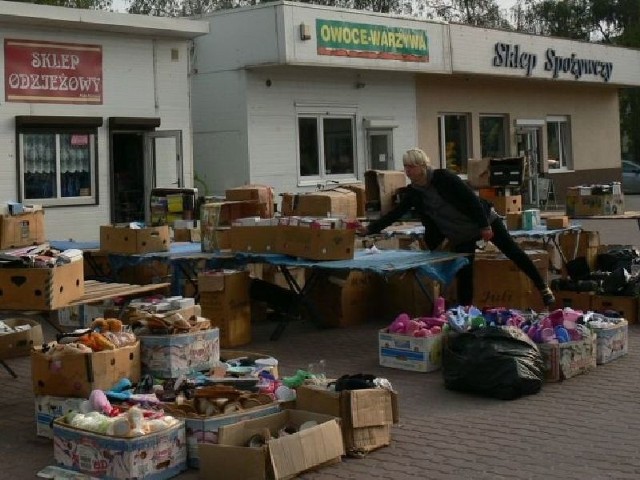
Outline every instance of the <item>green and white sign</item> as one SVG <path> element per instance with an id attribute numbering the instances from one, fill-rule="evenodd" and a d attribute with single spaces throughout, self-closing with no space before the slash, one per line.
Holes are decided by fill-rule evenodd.
<path id="1" fill-rule="evenodd" d="M 322 55 L 341 56 L 363 58 L 398 60 L 410 62 L 429 62 L 428 36 L 425 30 L 346 22 L 316 19 L 317 54 Z"/>

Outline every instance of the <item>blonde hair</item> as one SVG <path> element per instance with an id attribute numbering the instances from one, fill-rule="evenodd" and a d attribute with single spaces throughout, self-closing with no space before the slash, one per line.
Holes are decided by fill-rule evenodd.
<path id="1" fill-rule="evenodd" d="M 411 148 L 405 152 L 402 159 L 404 165 L 416 165 L 421 166 L 427 168 L 431 165 L 430 159 L 422 149 L 416 148 Z"/>

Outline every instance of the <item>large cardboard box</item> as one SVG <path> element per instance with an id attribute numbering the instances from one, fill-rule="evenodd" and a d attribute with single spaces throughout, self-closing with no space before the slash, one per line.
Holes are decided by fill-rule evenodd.
<path id="1" fill-rule="evenodd" d="M 16 215 L 4 215 L 0 216 L 0 250 L 22 247 L 44 243 L 46 239 L 44 225 L 44 211 L 40 210 L 39 211 L 24 213 Z"/>
<path id="2" fill-rule="evenodd" d="M 297 226 L 289 226 L 279 225 L 277 239 L 277 252 L 301 258 L 316 260 L 336 260 L 353 259 L 355 252 L 355 229 L 320 229 Z"/>
<path id="3" fill-rule="evenodd" d="M 282 197 L 282 213 L 286 216 L 293 216 L 342 217 L 348 219 L 353 219 L 357 217 L 357 196 L 355 192 L 351 190 L 343 188 L 336 188 L 331 190 L 297 194 L 285 193 Z"/>
<path id="4" fill-rule="evenodd" d="M 211 370 L 219 359 L 220 352 L 219 331 L 217 327 L 211 329 L 181 334 L 165 335 L 141 335 L 137 337 L 140 341 L 141 373 L 151 375 L 155 378 L 173 378 L 198 372 Z"/>
<path id="5" fill-rule="evenodd" d="M 574 377 L 581 374 L 587 373 L 596 368 L 596 335 L 591 334 L 581 340 L 564 343 L 548 343 L 538 344 L 544 364 L 545 376 L 545 380 L 552 382 L 560 381 Z"/>
<path id="6" fill-rule="evenodd" d="M 339 326 L 345 326 L 361 324 L 375 317 L 379 312 L 380 305 L 379 301 L 380 297 L 379 282 L 376 274 L 370 272 L 352 271 L 347 271 L 341 276 L 338 271 L 334 275 L 318 273 L 319 277 L 310 292 L 311 299 L 323 321 L 323 325 L 332 327 Z M 390 298 L 386 293 L 384 298 Z"/>
<path id="7" fill-rule="evenodd" d="M 277 413 L 280 411 L 280 404 L 276 402 L 228 414 L 217 415 L 210 417 L 185 418 L 188 466 L 192 468 L 199 468 L 200 464 L 199 451 L 199 445 L 204 444 L 214 444 L 218 443 L 218 431 L 220 427 L 233 424 L 242 421 L 258 418 Z"/>
<path id="8" fill-rule="evenodd" d="M 249 292 L 250 284 L 250 279 L 248 271 L 222 270 L 205 272 L 198 275 L 198 287 L 200 295 L 200 303 L 202 310 L 202 316 L 210 320 L 212 325 L 219 329 L 220 344 L 223 349 L 248 344 L 251 340 L 251 318 Z"/>
<path id="9" fill-rule="evenodd" d="M 479 253 L 475 255 L 474 270 L 474 290 L 473 305 L 479 308 L 488 307 L 501 307 L 521 309 L 533 308 L 536 312 L 544 309 L 540 293 L 531 280 L 511 261 L 502 254 L 496 253 Z M 549 255 L 545 250 L 528 250 L 526 251 L 545 281 L 548 277 Z"/>
<path id="10" fill-rule="evenodd" d="M 140 345 L 137 341 L 135 345 L 97 352 L 81 354 L 68 354 L 56 356 L 50 356 L 37 349 L 31 352 L 31 366 L 33 389 L 35 395 L 50 395 L 64 397 L 88 397 L 93 389 L 110 390 L 121 378 L 128 378 L 133 383 L 140 381 Z"/>
<path id="11" fill-rule="evenodd" d="M 67 413 L 74 410 L 79 412 L 81 404 L 87 399 L 82 398 L 68 397 L 58 397 L 46 395 L 45 396 L 35 395 L 35 402 L 36 435 L 42 437 L 53 439 L 53 423 L 56 418 L 63 416 Z"/>
<path id="12" fill-rule="evenodd" d="M 161 252 L 170 250 L 170 238 L 169 227 L 166 225 L 154 227 L 149 227 L 137 229 L 112 225 L 100 226 L 100 249 L 105 252 L 127 254 L 139 254 L 153 252 Z"/>
<path id="13" fill-rule="evenodd" d="M 339 424 L 335 417 L 298 410 L 285 410 L 276 414 L 240 422 L 218 428 L 218 444 L 199 444 L 200 470 L 200 478 L 207 480 L 261 480 L 269 478 L 277 480 L 291 478 L 300 473 L 316 467 L 340 462 L 345 452 Z M 278 432 L 286 426 L 298 427 L 311 420 L 318 424 L 298 432 L 283 436 L 278 436 Z M 267 429 L 270 433 L 271 439 L 262 447 L 247 447 L 249 440 L 256 435 L 263 435 Z"/>
<path id="14" fill-rule="evenodd" d="M 574 231 L 562 233 L 558 239 L 559 246 L 567 260 L 571 260 L 575 258 L 584 257 L 591 270 L 596 270 L 596 265 L 597 257 L 600 247 L 600 239 L 598 231 L 590 231 L 584 230 L 579 232 Z M 564 265 L 562 267 L 562 276 L 569 276 Z M 576 248 L 576 242 L 578 242 L 577 251 Z"/>
<path id="15" fill-rule="evenodd" d="M 366 217 L 366 211 L 365 207 L 366 201 L 366 191 L 364 183 L 357 183 L 355 184 L 349 184 L 343 185 L 343 188 L 356 192 L 357 212 L 357 217 Z"/>
<path id="16" fill-rule="evenodd" d="M 614 324 L 612 323 L 605 326 L 596 326 L 590 325 L 591 330 L 595 333 L 597 338 L 596 343 L 596 364 L 604 364 L 610 362 L 628 353 L 628 323 L 624 318 Z"/>
<path id="17" fill-rule="evenodd" d="M 563 290 L 554 291 L 554 293 L 556 300 L 554 307 L 556 309 L 568 307 L 574 310 L 579 310 L 585 312 L 593 310 L 593 301 L 595 293 L 593 292 L 579 292 Z"/>
<path id="18" fill-rule="evenodd" d="M 257 203 L 260 205 L 260 215 L 263 218 L 271 218 L 274 214 L 274 191 L 272 187 L 264 185 L 249 184 L 225 190 L 225 197 L 227 201 L 249 201 Z"/>
<path id="19" fill-rule="evenodd" d="M 296 408 L 303 410 L 340 417 L 343 440 L 347 454 L 362 454 L 390 444 L 391 440 L 391 425 L 399 421 L 397 398 L 397 393 L 384 389 L 347 390 L 338 392 L 320 386 L 304 385 L 296 389 Z"/>
<path id="20" fill-rule="evenodd" d="M 185 439 L 185 427 L 182 421 L 167 429 L 138 437 L 114 437 L 77 429 L 68 425 L 61 419 L 56 419 L 53 425 L 54 458 L 59 465 L 98 478 L 123 480 L 128 479 L 163 480 L 174 477 L 187 469 L 187 455 Z"/>
<path id="21" fill-rule="evenodd" d="M 592 302 L 592 310 L 600 313 L 604 313 L 612 311 L 616 312 L 620 317 L 625 319 L 631 325 L 638 323 L 640 302 L 638 297 L 630 296 L 602 295 L 594 295 Z"/>
<path id="22" fill-rule="evenodd" d="M 407 177 L 403 171 L 378 170 L 367 170 L 365 174 L 366 207 L 367 215 L 373 218 L 377 216 L 386 214 L 394 207 L 397 191 L 407 185 Z"/>
<path id="23" fill-rule="evenodd" d="M 279 226 L 258 226 L 232 226 L 229 231 L 229 241 L 231 250 L 235 252 L 260 253 L 276 253 L 278 230 Z"/>
<path id="24" fill-rule="evenodd" d="M 53 310 L 62 307 L 84 295 L 84 273 L 83 262 L 78 261 L 52 268 L 0 268 L 0 309 L 35 310 Z"/>
<path id="25" fill-rule="evenodd" d="M 497 196 L 491 199 L 490 201 L 493 205 L 497 213 L 505 217 L 508 214 L 522 214 L 522 195 L 504 195 L 502 196 Z"/>
<path id="26" fill-rule="evenodd" d="M 389 333 L 387 328 L 379 330 L 378 339 L 378 348 L 379 364 L 382 366 L 418 372 L 429 372 L 437 370 L 441 368 L 442 360 L 442 334 L 435 335 L 430 337 L 418 337 L 393 333 Z"/>
<path id="27" fill-rule="evenodd" d="M 430 316 L 433 310 L 433 299 L 437 298 L 441 293 L 440 284 L 436 281 L 419 274 L 417 271 L 406 271 L 401 273 L 383 277 L 376 276 L 381 285 L 379 288 L 384 292 L 384 301 L 378 315 L 382 314 L 384 318 L 390 321 L 397 317 L 400 313 L 407 313 L 411 318 Z M 426 295 L 418 282 L 419 281 L 426 290 Z"/>
<path id="28" fill-rule="evenodd" d="M 570 217 L 583 217 L 603 215 L 623 215 L 625 210 L 624 201 L 624 195 L 621 193 L 609 193 L 597 195 L 587 194 L 583 194 L 587 190 L 583 187 L 570 187 L 567 189 L 566 202 L 566 214 Z"/>
<path id="29" fill-rule="evenodd" d="M 24 356 L 28 356 L 33 348 L 42 345 L 44 341 L 42 327 L 38 321 L 24 317 L 14 317 L 12 318 L 1 318 L 2 322 L 12 328 L 20 326 L 28 326 L 28 329 L 11 333 L 0 335 L 0 359 L 4 359 Z"/>

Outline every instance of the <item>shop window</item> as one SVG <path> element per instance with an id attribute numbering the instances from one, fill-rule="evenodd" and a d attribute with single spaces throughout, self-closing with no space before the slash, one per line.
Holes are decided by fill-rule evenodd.
<path id="1" fill-rule="evenodd" d="M 560 170 L 572 168 L 571 139 L 570 126 L 569 117 L 548 117 L 546 121 L 547 129 L 547 142 L 548 164 L 549 170 Z"/>
<path id="2" fill-rule="evenodd" d="M 448 113 L 438 115 L 439 146 L 440 144 L 441 165 L 444 164 L 446 168 L 458 174 L 467 174 L 467 163 L 469 156 L 469 143 L 470 122 L 468 114 L 462 114 Z"/>
<path id="3" fill-rule="evenodd" d="M 507 117 L 504 115 L 480 115 L 480 132 L 481 158 L 502 158 L 507 157 Z"/>
<path id="4" fill-rule="evenodd" d="M 299 170 L 299 174 L 302 179 L 336 179 L 355 176 L 355 137 L 354 132 L 355 116 L 304 115 L 298 118 Z"/>
<path id="5" fill-rule="evenodd" d="M 96 204 L 96 129 L 70 128 L 59 129 L 52 128 L 31 128 L 18 130 L 19 167 L 21 200 L 27 203 L 36 203 L 48 206 L 91 204 Z"/>

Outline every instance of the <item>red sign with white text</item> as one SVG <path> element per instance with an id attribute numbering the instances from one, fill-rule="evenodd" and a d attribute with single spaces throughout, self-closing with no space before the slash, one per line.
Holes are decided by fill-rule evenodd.
<path id="1" fill-rule="evenodd" d="M 7 102 L 59 103 L 78 104 L 102 104 L 103 81 L 102 83 L 102 47 L 98 45 L 89 45 L 27 40 L 5 39 L 4 46 L 5 72 L 5 98 Z"/>

